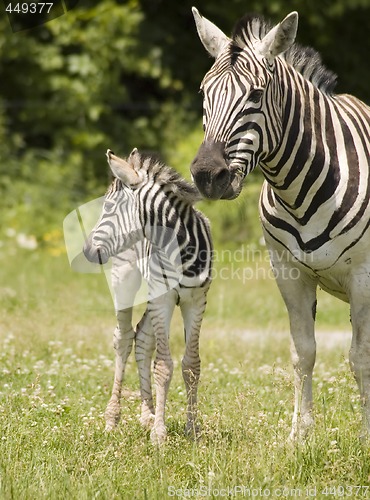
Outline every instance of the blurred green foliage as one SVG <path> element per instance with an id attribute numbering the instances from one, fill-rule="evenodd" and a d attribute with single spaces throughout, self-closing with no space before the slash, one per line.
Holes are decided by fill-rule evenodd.
<path id="1" fill-rule="evenodd" d="M 198 91 L 200 81 L 212 62 L 205 53 L 197 37 L 191 13 L 192 3 L 229 34 L 234 22 L 247 11 L 259 12 L 277 22 L 290 11 L 297 10 L 300 15 L 299 42 L 313 46 L 321 52 L 324 62 L 339 75 L 338 91 L 352 93 L 370 103 L 370 67 L 368 63 L 370 16 L 370 0 L 232 0 L 221 2 L 206 0 L 174 2 L 167 0 L 105 0 L 101 2 L 82 0 L 66 14 L 37 28 L 13 33 L 4 11 L 0 19 L 0 205 L 3 227 L 13 227 L 42 239 L 45 233 L 61 225 L 64 216 L 83 202 L 104 193 L 108 177 L 104 153 L 108 146 L 126 155 L 134 146 L 159 155 L 189 177 L 189 164 L 202 140 L 201 121 L 201 98 Z M 223 203 L 203 206 L 217 226 L 216 239 L 223 240 L 258 239 L 256 207 L 259 188 L 252 185 L 240 199 L 227 206 Z M 261 185 L 261 175 L 255 172 L 247 182 Z"/>

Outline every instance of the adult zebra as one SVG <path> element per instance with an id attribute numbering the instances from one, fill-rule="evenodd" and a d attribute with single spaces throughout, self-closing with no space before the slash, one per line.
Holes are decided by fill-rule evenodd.
<path id="1" fill-rule="evenodd" d="M 258 164 L 266 178 L 261 193 L 259 208 L 264 234 L 279 288 L 288 310 L 292 342 L 291 347 L 295 376 L 295 404 L 290 438 L 304 435 L 313 422 L 312 411 L 312 374 L 316 353 L 314 329 L 317 285 L 350 304 L 353 334 L 350 352 L 350 365 L 359 387 L 363 403 L 365 428 L 370 429 L 370 249 L 369 214 L 370 108 L 353 96 L 333 94 L 336 76 L 324 67 L 318 53 L 310 48 L 303 48 L 294 43 L 298 24 L 298 14 L 293 12 L 274 28 L 259 17 L 246 16 L 237 23 L 231 39 L 193 8 L 198 33 L 203 45 L 216 60 L 200 86 L 204 94 L 204 140 L 191 166 L 192 177 L 203 196 L 212 199 L 232 199 L 240 194 L 243 180 Z"/>
<path id="2" fill-rule="evenodd" d="M 115 177 L 105 196 L 105 200 L 100 218 L 84 244 L 84 254 L 89 261 L 104 264 L 112 257 L 112 279 L 118 323 L 114 336 L 114 345 L 116 352 L 115 374 L 112 395 L 105 413 L 107 431 L 113 429 L 119 421 L 121 390 L 126 363 L 135 338 L 135 354 L 139 372 L 142 403 L 140 422 L 145 426 L 153 426 L 150 437 L 154 443 L 162 444 L 167 436 L 164 419 L 166 398 L 173 370 L 169 344 L 170 323 L 175 305 L 179 305 L 183 319 L 186 346 L 182 364 L 182 371 L 188 397 L 187 432 L 195 432 L 197 392 L 200 373 L 199 342 L 200 330 L 211 280 L 213 250 L 208 219 L 192 205 L 201 198 L 198 190 L 183 179 L 172 169 L 134 149 L 127 160 L 121 159 L 111 151 L 107 151 L 108 163 Z M 134 332 L 132 326 L 132 305 L 141 281 L 140 270 L 148 283 L 148 302 L 147 309 Z M 156 385 L 156 408 L 154 413 L 150 371 L 151 361 L 155 349 L 154 377 Z"/>

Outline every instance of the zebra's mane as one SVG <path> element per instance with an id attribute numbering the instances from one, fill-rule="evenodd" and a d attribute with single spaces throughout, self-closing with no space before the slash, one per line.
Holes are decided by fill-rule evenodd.
<path id="1" fill-rule="evenodd" d="M 282 54 L 282 57 L 306 79 L 312 83 L 323 92 L 329 95 L 333 94 L 336 85 L 337 75 L 333 72 L 326 68 L 319 53 L 314 49 L 310 47 L 304 47 L 295 42 L 287 51 Z M 233 44 L 230 48 L 232 57 L 241 48 L 251 45 L 255 39 L 261 39 L 274 27 L 261 16 L 253 14 L 248 14 L 240 19 L 235 26 L 232 35 Z"/>
<path id="2" fill-rule="evenodd" d="M 176 171 L 162 162 L 148 155 L 141 154 L 136 150 L 135 154 L 130 156 L 127 161 L 132 164 L 136 171 L 140 172 L 144 172 L 147 180 L 153 179 L 154 183 L 158 183 L 163 187 L 166 192 L 172 192 L 178 198 L 191 205 L 201 200 L 201 196 L 195 185 L 188 182 Z"/>

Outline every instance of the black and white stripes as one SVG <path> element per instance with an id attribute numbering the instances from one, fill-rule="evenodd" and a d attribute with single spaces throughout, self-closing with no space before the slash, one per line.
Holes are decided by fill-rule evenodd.
<path id="1" fill-rule="evenodd" d="M 135 354 L 139 372 L 142 402 L 141 421 L 144 426 L 153 426 L 151 434 L 152 441 L 159 444 L 166 439 L 166 428 L 164 422 L 165 403 L 173 369 L 169 346 L 170 323 L 175 305 L 179 304 L 184 322 L 186 347 L 182 367 L 188 397 L 187 432 L 195 432 L 197 389 L 200 372 L 199 343 L 199 333 L 206 305 L 206 297 L 211 281 L 213 250 L 208 220 L 192 206 L 200 197 L 197 189 L 185 181 L 172 169 L 149 157 L 143 156 L 135 149 L 126 161 L 107 151 L 108 162 L 115 177 L 106 194 L 100 219 L 87 239 L 84 249 L 85 256 L 92 262 L 104 263 L 112 257 L 112 280 L 118 324 L 114 334 L 114 345 L 116 352 L 116 366 L 112 395 L 105 413 L 107 430 L 113 429 L 120 418 L 120 397 L 125 367 L 135 339 Z M 142 275 L 148 283 L 148 308 L 135 331 L 132 327 L 132 306 L 141 282 Z M 154 377 L 156 384 L 156 409 L 154 413 L 151 381 L 151 360 L 155 349 Z"/>
<path id="2" fill-rule="evenodd" d="M 116 256 L 125 249 L 134 247 L 138 254 L 138 263 L 146 262 L 146 267 L 141 269 L 148 281 L 161 278 L 163 269 L 169 282 L 189 287 L 202 285 L 210 279 L 212 254 L 210 234 L 208 220 L 192 206 L 199 198 L 198 190 L 183 179 L 172 169 L 149 157 L 143 156 L 135 149 L 128 159 L 128 163 L 139 173 L 140 181 L 135 185 L 129 185 L 125 179 L 126 184 L 119 178 L 115 178 L 107 191 L 101 217 L 94 229 L 89 242 L 89 247 L 84 250 L 90 260 L 98 260 L 103 263 L 110 257 Z"/>
<path id="3" fill-rule="evenodd" d="M 350 355 L 351 366 L 358 382 L 365 408 L 365 424 L 370 427 L 370 108 L 353 96 L 333 94 L 337 77 L 322 64 L 320 55 L 312 49 L 301 47 L 294 43 L 298 24 L 298 13 L 292 12 L 274 28 L 259 17 L 247 16 L 238 23 L 230 39 L 210 22 L 193 9 L 199 36 L 204 46 L 217 59 L 203 80 L 205 138 L 191 167 L 194 180 L 204 197 L 232 199 L 241 192 L 243 179 L 257 166 L 262 170 L 265 179 L 260 198 L 260 215 L 277 282 L 289 312 L 292 338 L 292 352 L 295 369 L 296 400 L 291 437 L 304 433 L 312 422 L 312 371 L 315 359 L 314 320 L 313 313 L 317 286 L 350 303 L 353 329 L 353 338 Z"/>

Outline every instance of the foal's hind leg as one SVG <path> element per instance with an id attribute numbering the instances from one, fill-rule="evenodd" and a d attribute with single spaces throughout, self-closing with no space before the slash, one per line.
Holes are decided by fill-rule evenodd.
<path id="1" fill-rule="evenodd" d="M 151 441 L 155 444 L 160 444 L 164 443 L 167 433 L 165 423 L 165 408 L 168 391 L 173 372 L 173 363 L 170 352 L 169 341 L 170 324 L 174 308 L 177 301 L 177 293 L 174 289 L 170 291 L 158 298 L 149 301 L 148 306 L 149 313 L 156 340 L 156 353 L 154 365 L 154 378 L 156 386 L 156 403 L 154 424 L 151 433 Z"/>
<path id="2" fill-rule="evenodd" d="M 136 329 L 135 346 L 135 355 L 138 368 L 140 382 L 141 404 L 141 413 L 140 422 L 145 427 L 151 427 L 154 421 L 154 411 L 152 390 L 151 377 L 151 363 L 154 351 L 155 351 L 155 337 L 148 310 L 146 310 Z"/>
<path id="3" fill-rule="evenodd" d="M 206 305 L 206 298 L 208 286 L 201 288 L 196 288 L 188 290 L 188 296 L 180 302 L 180 307 L 184 322 L 186 347 L 184 356 L 182 360 L 182 370 L 183 378 L 185 383 L 188 401 L 186 430 L 187 434 L 196 436 L 198 432 L 198 428 L 196 424 L 197 412 L 197 394 L 200 375 L 199 336 L 204 313 Z"/>

